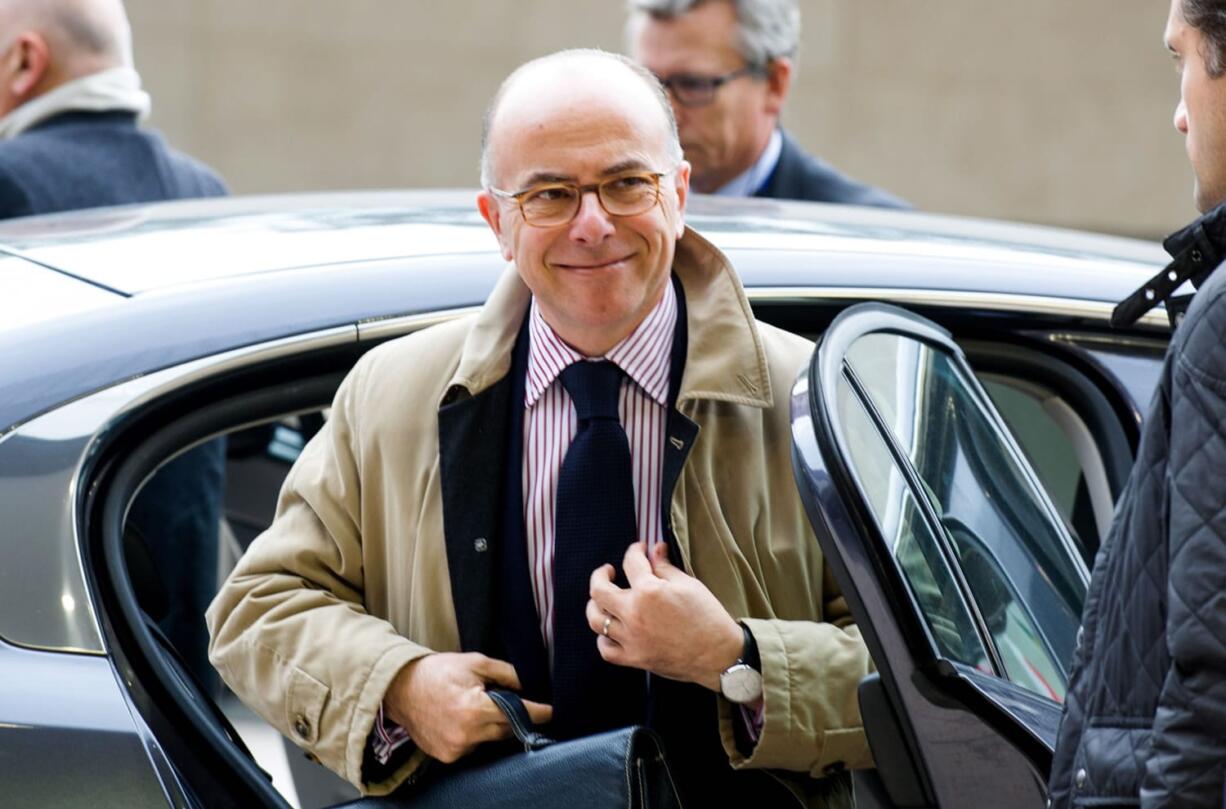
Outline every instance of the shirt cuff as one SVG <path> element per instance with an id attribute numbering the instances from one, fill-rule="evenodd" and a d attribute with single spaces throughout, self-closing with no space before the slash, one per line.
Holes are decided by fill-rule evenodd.
<path id="1" fill-rule="evenodd" d="M 396 750 L 406 743 L 411 741 L 410 735 L 404 728 L 387 717 L 381 704 L 378 709 L 370 739 L 371 751 L 379 765 L 386 765 Z"/>
<path id="2" fill-rule="evenodd" d="M 761 697 L 750 703 L 739 705 L 739 725 L 744 732 L 742 737 L 750 750 L 755 747 L 761 734 L 765 718 L 765 702 Z"/>

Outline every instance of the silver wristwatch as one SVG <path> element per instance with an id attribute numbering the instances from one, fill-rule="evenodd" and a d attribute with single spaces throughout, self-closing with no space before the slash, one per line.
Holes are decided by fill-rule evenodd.
<path id="1" fill-rule="evenodd" d="M 763 682 L 761 673 L 758 669 L 759 664 L 756 643 L 748 628 L 742 625 L 745 641 L 741 656 L 735 663 L 723 671 L 720 676 L 720 689 L 723 696 L 731 702 L 739 704 L 751 703 L 760 698 L 763 692 Z"/>

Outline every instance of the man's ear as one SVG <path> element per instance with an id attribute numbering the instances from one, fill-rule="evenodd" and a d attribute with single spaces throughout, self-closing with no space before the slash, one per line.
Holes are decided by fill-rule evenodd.
<path id="1" fill-rule="evenodd" d="M 685 211 L 688 195 L 691 170 L 691 164 L 683 159 L 674 172 L 674 186 L 677 199 L 677 211 L 676 238 L 681 238 L 684 232 L 685 224 Z"/>
<path id="2" fill-rule="evenodd" d="M 477 197 L 477 206 L 480 213 L 498 239 L 504 259 L 509 262 L 514 260 L 513 251 L 509 243 L 501 221 L 501 211 L 498 202 L 488 190 L 482 190 Z"/>
<path id="3" fill-rule="evenodd" d="M 33 97 L 32 93 L 46 75 L 51 59 L 50 50 L 44 38 L 36 32 L 23 32 L 16 40 L 10 58 L 13 59 L 6 89 L 14 100 L 14 107 L 25 103 Z"/>
<path id="4" fill-rule="evenodd" d="M 793 65 L 789 57 L 778 57 L 770 61 L 767 66 L 767 88 L 766 111 L 777 118 L 781 115 L 782 109 L 790 87 L 793 69 Z"/>

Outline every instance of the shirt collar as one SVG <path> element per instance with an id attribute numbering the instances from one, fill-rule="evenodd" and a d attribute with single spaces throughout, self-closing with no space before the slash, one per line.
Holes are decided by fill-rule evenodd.
<path id="1" fill-rule="evenodd" d="M 662 298 L 635 330 L 611 349 L 603 358 L 613 362 L 651 398 L 663 407 L 667 404 L 672 343 L 677 317 L 677 301 L 673 284 L 668 282 Z M 531 408 L 554 382 L 563 369 L 585 357 L 564 342 L 544 319 L 534 297 L 530 306 L 530 340 L 525 393 L 525 406 Z"/>
<path id="2" fill-rule="evenodd" d="M 782 135 L 777 127 L 772 133 L 767 145 L 758 159 L 751 167 L 714 192 L 714 195 L 723 196 L 748 197 L 759 191 L 765 184 L 773 172 L 780 157 L 782 148 Z"/>
<path id="3" fill-rule="evenodd" d="M 142 119 L 148 115 L 151 103 L 149 95 L 142 90 L 139 76 L 134 69 L 123 67 L 109 69 L 67 82 L 16 108 L 0 120 L 0 139 L 12 138 L 54 116 L 71 111 L 130 111 Z"/>

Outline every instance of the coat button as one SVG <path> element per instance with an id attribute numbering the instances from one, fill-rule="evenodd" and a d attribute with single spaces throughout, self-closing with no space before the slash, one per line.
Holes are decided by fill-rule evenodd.
<path id="1" fill-rule="evenodd" d="M 303 739 L 309 738 L 311 728 L 309 723 L 303 715 L 299 714 L 295 719 L 293 727 L 296 734 Z"/>
<path id="2" fill-rule="evenodd" d="M 486 538 L 482 537 L 479 537 L 474 540 L 473 546 L 475 551 L 482 554 L 488 550 L 488 542 Z"/>
<path id="3" fill-rule="evenodd" d="M 1200 251 L 1196 249 L 1192 249 L 1190 256 L 1192 261 L 1198 264 L 1202 259 L 1202 255 Z"/>
<path id="4" fill-rule="evenodd" d="M 1084 788 L 1089 775 L 1083 767 L 1075 773 L 1075 787 L 1079 790 Z"/>

